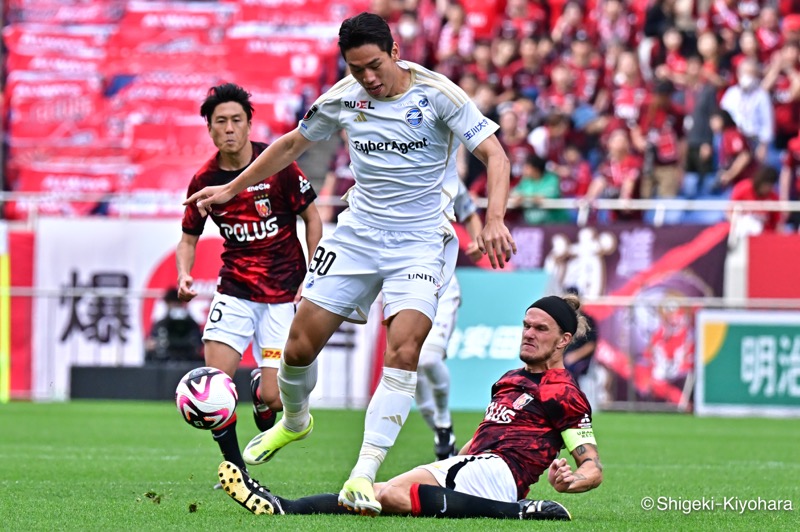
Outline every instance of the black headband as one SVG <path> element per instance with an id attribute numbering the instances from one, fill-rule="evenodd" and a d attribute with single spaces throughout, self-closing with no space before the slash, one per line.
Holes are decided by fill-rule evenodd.
<path id="1" fill-rule="evenodd" d="M 564 299 L 558 296 L 552 295 L 543 297 L 532 304 L 528 309 L 533 308 L 537 308 L 543 310 L 552 317 L 563 331 L 571 333 L 574 336 L 577 330 L 578 321 L 576 312 Z"/>

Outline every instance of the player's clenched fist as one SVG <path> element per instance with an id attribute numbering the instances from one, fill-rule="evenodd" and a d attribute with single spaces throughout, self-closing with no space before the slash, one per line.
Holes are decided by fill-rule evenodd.
<path id="1" fill-rule="evenodd" d="M 559 492 L 566 492 L 573 480 L 574 480 L 570 466 L 565 458 L 553 460 L 548 470 L 548 482 Z"/>

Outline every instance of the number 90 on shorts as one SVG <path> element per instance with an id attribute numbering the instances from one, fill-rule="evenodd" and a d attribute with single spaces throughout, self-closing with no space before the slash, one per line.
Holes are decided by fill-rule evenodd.
<path id="1" fill-rule="evenodd" d="M 440 296 L 452 276 L 457 257 L 458 241 L 449 225 L 438 229 L 418 231 L 390 231 L 367 226 L 355 221 L 348 212 L 339 216 L 339 224 L 331 235 L 324 237 L 312 255 L 303 285 L 303 296 L 323 308 L 356 323 L 365 323 L 371 305 L 382 290 L 384 301 L 384 319 L 402 310 L 413 309 L 422 312 L 433 321 Z"/>

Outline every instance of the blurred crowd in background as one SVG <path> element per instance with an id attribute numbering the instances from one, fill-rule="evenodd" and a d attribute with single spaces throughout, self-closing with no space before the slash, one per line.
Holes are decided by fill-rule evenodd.
<path id="1" fill-rule="evenodd" d="M 500 124 L 499 137 L 512 163 L 512 215 L 521 224 L 559 223 L 574 219 L 574 211 L 539 208 L 539 199 L 575 198 L 588 204 L 599 198 L 639 199 L 664 198 L 765 200 L 800 198 L 800 0 L 743 0 L 381 0 L 345 2 L 314 0 L 255 0 L 196 2 L 10 0 L 5 12 L 5 189 L 52 194 L 51 214 L 96 213 L 115 215 L 128 208 L 109 203 L 68 201 L 68 192 L 127 193 L 142 199 L 133 214 L 170 214 L 149 207 L 148 197 L 184 190 L 192 173 L 213 150 L 196 110 L 207 88 L 221 80 L 237 82 L 255 94 L 254 140 L 268 140 L 292 128 L 312 100 L 346 72 L 335 47 L 340 19 L 367 9 L 388 19 L 403 58 L 427 66 L 458 82 L 482 111 Z M 322 197 L 335 197 L 352 185 L 346 144 L 338 139 L 330 154 L 310 163 L 310 175 Z M 466 153 L 460 159 L 461 176 L 474 196 L 485 197 L 485 177 L 480 163 Z M 759 218 L 764 230 L 797 230 L 800 216 L 765 212 Z M 709 223 L 725 217 L 724 211 L 677 212 L 667 221 Z M 645 211 L 620 209 L 598 213 L 597 222 L 648 219 Z M 31 206 L 18 202 L 6 205 L 6 217 L 25 217 Z M 330 221 L 337 210 L 323 210 Z"/>

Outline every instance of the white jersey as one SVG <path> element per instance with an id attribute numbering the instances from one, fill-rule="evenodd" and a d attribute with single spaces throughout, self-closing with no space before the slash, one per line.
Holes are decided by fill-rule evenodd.
<path id="1" fill-rule="evenodd" d="M 309 141 L 323 141 L 342 128 L 347 132 L 352 170 L 356 183 L 346 196 L 351 212 L 363 224 L 385 230 L 412 231 L 440 227 L 453 217 L 453 199 L 457 193 L 456 150 L 461 142 L 471 151 L 498 129 L 497 124 L 485 117 L 462 89 L 446 77 L 413 63 L 401 61 L 398 65 L 411 71 L 411 86 L 404 94 L 387 99 L 373 99 L 352 76 L 346 77 L 317 99 L 300 123 L 299 130 Z"/>

